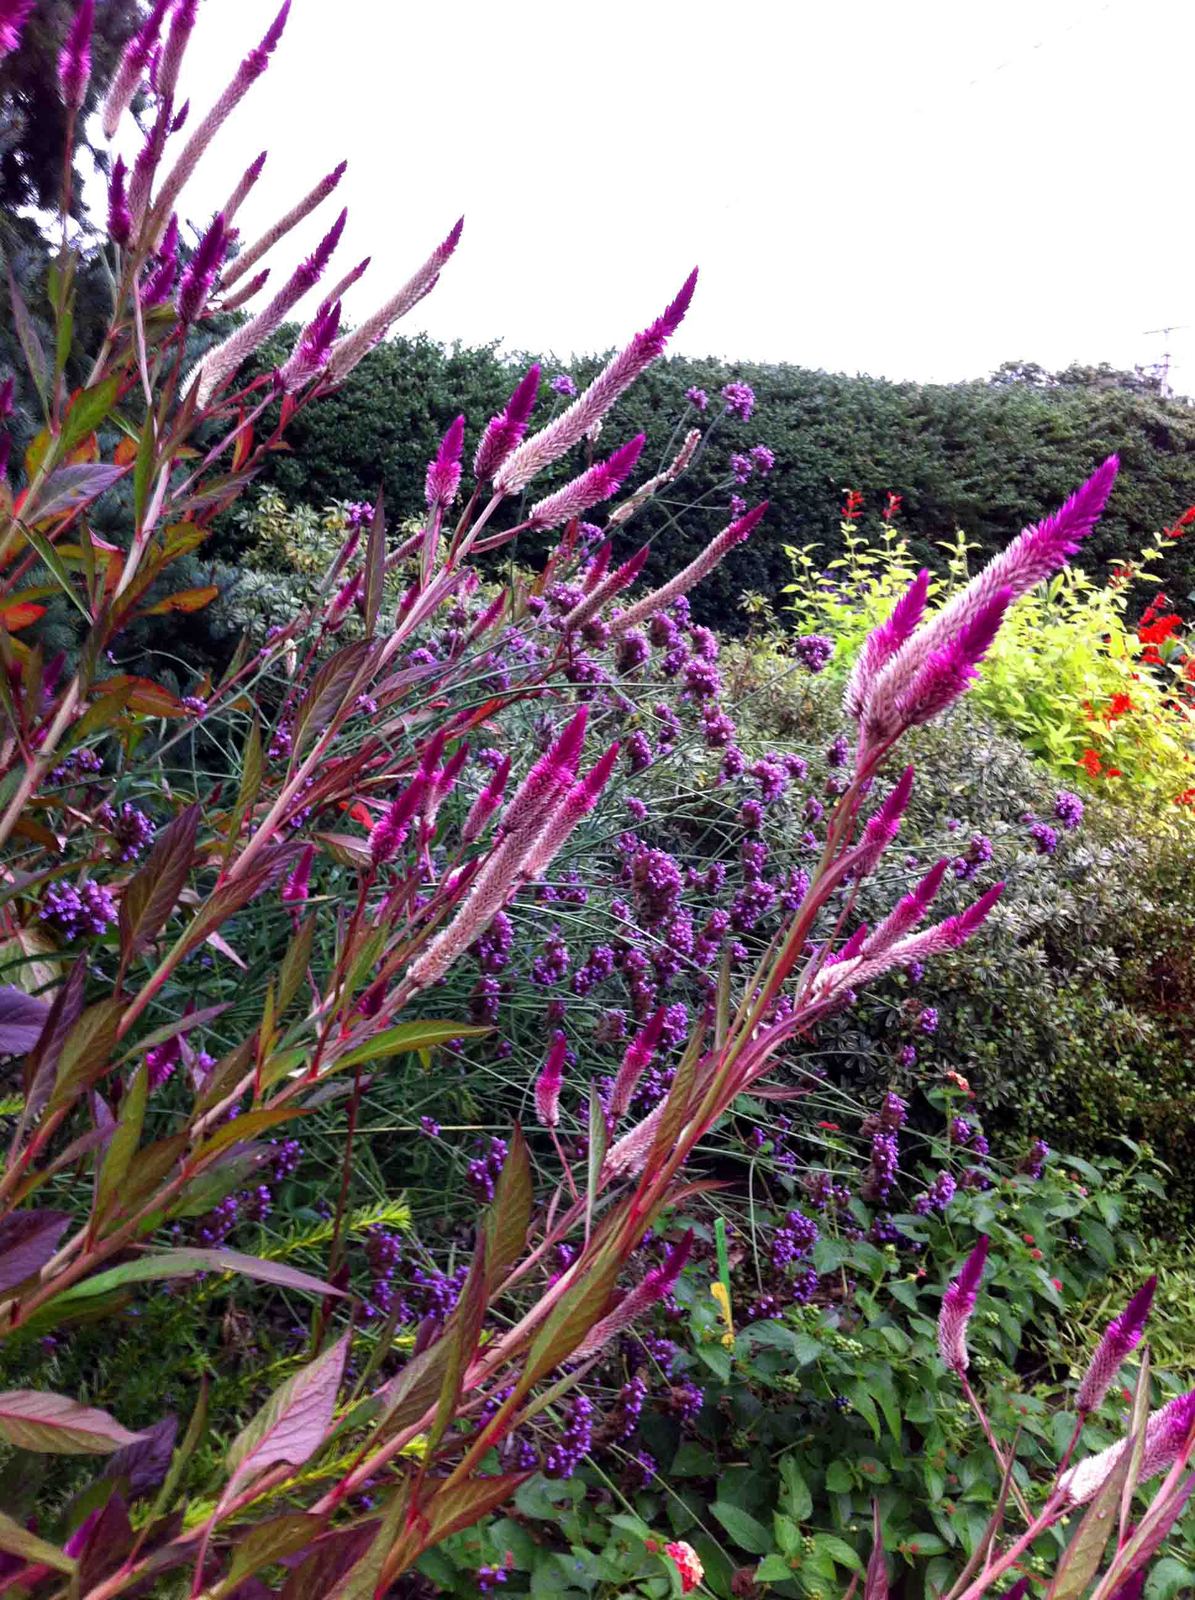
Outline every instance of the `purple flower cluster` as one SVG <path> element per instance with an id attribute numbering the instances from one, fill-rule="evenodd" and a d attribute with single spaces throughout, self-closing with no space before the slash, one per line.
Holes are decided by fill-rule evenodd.
<path id="1" fill-rule="evenodd" d="M 577 1466 L 591 1452 L 594 1404 L 585 1394 L 573 1394 L 564 1426 L 559 1438 L 543 1452 L 542 1471 L 547 1478 L 564 1479 L 571 1477 Z"/>
<path id="2" fill-rule="evenodd" d="M 779 1271 L 807 1256 L 820 1236 L 820 1230 L 816 1222 L 796 1208 L 788 1212 L 783 1224 L 773 1232 L 770 1251 L 771 1261 L 774 1268 Z"/>
<path id="3" fill-rule="evenodd" d="M 816 674 L 822 672 L 828 664 L 834 653 L 834 641 L 825 635 L 813 634 L 796 638 L 791 647 L 794 655 L 809 672 Z"/>
<path id="4" fill-rule="evenodd" d="M 485 1203 L 493 1199 L 495 1183 L 501 1171 L 508 1152 L 507 1141 L 493 1136 L 483 1154 L 467 1163 L 466 1179 L 476 1198 Z"/>
<path id="5" fill-rule="evenodd" d="M 152 844 L 155 832 L 154 826 L 146 815 L 130 802 L 123 803 L 118 810 L 106 801 L 97 809 L 97 822 L 112 834 L 115 858 L 121 862 L 129 862 L 137 859 Z"/>
<path id="6" fill-rule="evenodd" d="M 750 419 L 754 409 L 756 398 L 755 393 L 749 384 L 739 381 L 732 381 L 724 386 L 721 391 L 727 415 L 738 420 L 746 421 Z"/>
<path id="7" fill-rule="evenodd" d="M 952 872 L 961 881 L 969 881 L 977 875 L 981 866 L 991 860 L 993 855 L 993 847 L 990 838 L 981 834 L 977 834 L 972 837 L 967 851 L 952 862 Z"/>
<path id="8" fill-rule="evenodd" d="M 40 920 L 46 921 L 68 941 L 90 934 L 100 936 L 118 920 L 118 909 L 109 889 L 89 879 L 77 886 L 66 883 L 51 883 L 47 888 L 39 914 Z"/>
<path id="9" fill-rule="evenodd" d="M 556 394 L 570 399 L 575 397 L 578 392 L 576 383 L 570 375 L 563 373 L 559 373 L 550 380 L 549 387 Z"/>
<path id="10" fill-rule="evenodd" d="M 686 399 L 700 412 L 704 413 L 708 406 L 709 398 L 705 390 L 695 386 L 688 388 L 685 392 Z"/>
<path id="11" fill-rule="evenodd" d="M 1029 827 L 1029 833 L 1039 854 L 1050 856 L 1054 855 L 1058 847 L 1059 836 L 1056 830 L 1047 823 L 1040 821 L 1036 821 Z"/>
<path id="12" fill-rule="evenodd" d="M 1066 831 L 1073 831 L 1081 825 L 1084 814 L 1084 803 L 1078 795 L 1070 791 L 1061 790 L 1056 793 L 1054 812 L 1055 819 L 1061 822 Z"/>

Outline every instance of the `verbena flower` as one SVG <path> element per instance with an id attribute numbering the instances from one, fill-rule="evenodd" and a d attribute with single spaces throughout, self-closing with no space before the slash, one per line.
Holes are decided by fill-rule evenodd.
<path id="1" fill-rule="evenodd" d="M 753 412 L 756 400 L 755 392 L 749 384 L 739 381 L 733 381 L 722 387 L 721 394 L 725 404 L 726 414 L 738 420 L 749 420 Z"/>

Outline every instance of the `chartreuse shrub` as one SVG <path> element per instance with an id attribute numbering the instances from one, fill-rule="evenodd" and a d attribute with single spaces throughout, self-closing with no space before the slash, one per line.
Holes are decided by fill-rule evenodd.
<path id="1" fill-rule="evenodd" d="M 1195 803 L 1195 701 L 1192 697 L 1192 659 L 1182 639 L 1178 615 L 1168 611 L 1166 594 L 1156 595 L 1138 625 L 1129 622 L 1128 609 L 1132 584 L 1156 589 L 1176 540 L 1187 534 L 1188 518 L 1153 536 L 1131 563 L 1122 563 L 1107 583 L 1096 584 L 1078 567 L 1069 567 L 1016 603 L 992 649 L 974 700 L 1065 782 L 1080 784 L 1086 793 L 1102 787 L 1124 796 L 1127 806 L 1147 806 L 1166 825 L 1188 821 Z M 835 640 L 834 674 L 845 676 L 863 640 L 918 571 L 906 535 L 884 520 L 874 541 L 860 534 L 855 499 L 849 499 L 841 529 L 844 554 L 820 568 L 816 545 L 789 550 L 797 579 L 785 589 L 799 633 L 828 634 Z M 943 547 L 947 575 L 930 581 L 931 594 L 946 599 L 968 580 L 969 545 L 960 537 Z"/>
<path id="2" fill-rule="evenodd" d="M 851 1194 L 836 1161 L 803 1162 L 822 1031 L 879 982 L 958 960 L 999 910 L 1003 884 L 974 883 L 945 857 L 903 857 L 895 848 L 915 787 L 914 770 L 893 758 L 910 732 L 949 710 L 975 679 L 1012 602 L 1055 572 L 1096 524 L 1119 464 L 1110 456 L 1059 510 L 930 614 L 918 580 L 866 639 L 849 686 L 851 739 L 837 738 L 816 794 L 803 758 L 744 750 L 725 702 L 718 640 L 691 620 L 688 593 L 753 532 L 767 505 L 744 507 L 679 571 L 643 593 L 646 547 L 616 558 L 613 542 L 652 497 L 672 487 L 701 446 L 690 427 L 672 458 L 639 473 L 643 436 L 615 442 L 547 493 L 540 474 L 590 445 L 617 400 L 661 354 L 696 289 L 694 274 L 581 394 L 533 429 L 539 370 L 525 373 L 501 410 L 449 421 L 422 476 L 422 514 L 395 538 L 379 501 L 332 548 L 289 617 L 243 638 L 226 665 L 175 691 L 120 655 L 127 629 L 203 612 L 216 585 L 171 586 L 291 423 L 334 389 L 433 285 L 460 242 L 458 223 L 401 289 L 358 327 L 342 331 L 340 293 L 358 268 L 314 306 L 295 344 L 266 373 L 245 366 L 324 278 L 341 238 L 341 214 L 297 269 L 263 296 L 270 250 L 335 187 L 338 168 L 257 241 L 238 241 L 234 220 L 263 163 L 258 159 L 188 251 L 177 210 L 199 161 L 267 67 L 284 31 L 286 5 L 208 110 L 183 118 L 173 96 L 197 7 L 155 5 L 116 68 L 100 127 L 123 148 L 110 173 L 106 231 L 71 224 L 63 195 L 62 248 L 45 285 L 55 336 L 44 343 L 11 288 L 11 311 L 44 423 L 0 488 L 0 1047 L 14 1061 L 0 1177 L 0 1584 L 30 1600 L 395 1596 L 441 1546 L 503 1508 L 547 1504 L 593 1450 L 602 1368 L 651 1319 L 687 1316 L 694 1363 L 732 1378 L 739 1329 L 806 1303 L 828 1307 L 826 1371 L 841 1394 L 860 1334 L 933 1227 L 961 1218 L 939 1255 L 967 1255 L 943 1295 L 937 1347 L 1007 1469 L 1010 1492 L 984 1534 L 987 1566 L 956 1552 L 954 1595 L 978 1597 L 1023 1559 L 1045 1560 L 1061 1580 L 1079 1561 L 1107 1597 L 1157 1555 L 1183 1504 L 1189 1395 L 1145 1421 L 1148 1371 L 1138 1379 L 1134 1431 L 1145 1452 L 1090 1457 L 1087 1423 L 1140 1333 L 1140 1297 L 1096 1353 L 1103 1379 L 1051 1474 L 1019 1439 L 998 1437 L 968 1379 L 967 1326 L 1000 1217 L 981 1208 L 1004 1177 L 982 1135 L 950 1101 L 946 1154 L 901 1155 L 906 1099 L 891 1091 L 867 1104 L 865 1178 Z M 617 937 L 589 952 L 577 1000 L 618 972 L 629 1003 L 575 1023 L 559 986 L 572 969 L 565 939 L 545 928 L 529 980 L 542 992 L 533 1069 L 523 1083 L 529 1132 L 452 1127 L 412 1093 L 397 1109 L 378 1088 L 416 1059 L 430 1081 L 465 1068 L 479 1102 L 506 1055 L 501 1003 L 514 933 L 510 907 L 563 919 L 587 903 L 586 857 L 615 773 L 685 735 L 757 790 L 716 818 L 705 792 L 682 821 L 694 862 L 618 827 Z M 751 1317 L 741 1247 L 759 1183 L 771 1207 L 798 1182 L 825 1225 L 793 1206 L 779 1223 Z M 95 348 L 73 349 L 75 274 L 90 253 L 103 257 L 111 309 Z M 73 115 L 90 74 L 91 4 L 66 17 L 58 87 Z M 767 810 L 799 790 L 805 864 L 777 876 L 764 832 Z M 642 1546 L 654 1591 L 701 1583 L 701 1559 L 687 1538 Z M 464 1189 L 432 1207 L 441 1141 L 487 1134 L 468 1162 Z M 867 1584 L 887 1593 L 903 1523 L 877 1512 Z M 513 569 L 486 589 L 473 559 L 532 534 L 530 576 Z M 819 1571 L 852 1567 L 838 1523 L 802 1532 Z M 78 614 L 72 650 L 46 650 L 38 633 L 56 596 Z M 746 1550 L 756 1536 L 727 1476 L 715 1521 Z M 811 1347 L 744 1336 L 749 1360 L 800 1366 Z M 645 703 L 629 691 L 657 652 L 674 694 Z M 1059 1551 L 1058 1527 L 1093 1495 L 1101 1522 Z M 718 900 L 700 926 L 682 903 L 690 878 Z M 959 1074 L 934 1082 L 922 1120 L 941 1118 Z M 385 1134 L 420 1184 L 400 1193 Z M 908 1025 L 933 1036 L 935 1009 L 907 1007 Z M 749 391 L 725 386 L 725 412 L 749 410 Z M 1040 1141 L 1026 1151 L 1025 1180 L 1046 1170 Z M 25 8 L 13 7 L 4 47 L 18 47 Z M 697 1414 L 706 1399 L 682 1388 L 675 1409 Z M 1114 1493 L 1126 1514 L 1114 1540 L 1106 1510 Z M 1059 846 L 1051 823 L 1033 835 L 1047 856 Z M 1072 796 L 1054 815 L 1066 831 L 1078 824 Z M 805 670 L 825 666 L 823 645 L 805 647 Z M 144 90 L 144 127 L 124 115 Z"/>

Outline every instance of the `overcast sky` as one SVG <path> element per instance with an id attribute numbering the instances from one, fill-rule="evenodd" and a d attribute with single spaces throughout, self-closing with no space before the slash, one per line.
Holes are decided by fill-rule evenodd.
<path id="1" fill-rule="evenodd" d="M 1189 76 L 1195 53 L 1195 8 L 1184 0 L 836 0 L 601 0 L 467 0 L 423 5 L 377 0 L 294 0 L 289 26 L 270 69 L 227 125 L 183 199 L 196 219 L 218 206 L 258 149 L 271 151 L 263 179 L 239 219 L 248 240 L 343 156 L 350 165 L 336 198 L 349 206 L 343 266 L 368 253 L 374 262 L 345 309 L 359 318 L 404 279 L 463 211 L 465 236 L 435 292 L 403 323 L 403 331 L 558 354 L 606 350 L 659 312 L 694 263 L 702 268 L 698 295 L 673 349 L 921 380 L 980 377 L 1006 359 L 1146 364 L 1173 350 L 1172 384 L 1195 390 L 1195 327 L 1164 337 L 1146 330 L 1195 322 Z M 204 0 L 184 84 L 202 113 L 271 16 L 277 0 Z M 334 214 L 331 201 L 295 238 L 305 252 Z"/>

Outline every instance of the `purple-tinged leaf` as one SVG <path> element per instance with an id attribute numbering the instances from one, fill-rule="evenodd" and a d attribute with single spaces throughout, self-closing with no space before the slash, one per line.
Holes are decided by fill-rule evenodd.
<path id="1" fill-rule="evenodd" d="M 365 630 L 368 638 L 373 638 L 383 596 L 386 554 L 386 531 L 383 493 L 380 488 L 368 534 L 365 567 Z"/>
<path id="2" fill-rule="evenodd" d="M 98 497 L 125 473 L 126 468 L 100 463 L 62 466 L 51 474 L 31 511 L 27 513 L 26 519 L 38 523 L 72 512 Z"/>
<path id="3" fill-rule="evenodd" d="M 113 1574 L 129 1554 L 135 1540 L 124 1498 L 114 1491 L 96 1516 L 80 1549 L 69 1553 L 77 1554 L 79 1590 L 81 1594 L 88 1594 Z"/>
<path id="4" fill-rule="evenodd" d="M 282 1513 L 252 1527 L 237 1536 L 226 1582 L 234 1584 L 289 1556 L 296 1556 L 312 1545 L 317 1536 L 324 1531 L 324 1519 L 301 1512 Z"/>
<path id="5" fill-rule="evenodd" d="M 360 672 L 373 647 L 369 642 L 362 640 L 346 646 L 327 660 L 316 673 L 296 715 L 292 738 L 293 759 L 297 760 L 308 740 L 329 724 L 342 708 L 351 693 L 355 696 Z"/>
<path id="6" fill-rule="evenodd" d="M 338 1529 L 315 1542 L 309 1554 L 297 1565 L 285 1558 L 282 1565 L 293 1567 L 280 1592 L 279 1600 L 310 1600 L 313 1595 L 325 1596 L 330 1594 L 336 1582 L 360 1559 L 375 1537 L 380 1525 L 375 1521 L 347 1528 Z"/>
<path id="7" fill-rule="evenodd" d="M 16 1211 L 0 1219 L 0 1293 L 6 1292 L 35 1274 L 50 1260 L 70 1220 L 68 1214 L 49 1210 L 36 1211 Z"/>
<path id="8" fill-rule="evenodd" d="M 132 1283 L 168 1279 L 218 1271 L 235 1272 L 256 1280 L 313 1294 L 342 1296 L 344 1292 L 320 1279 L 279 1262 L 271 1261 L 224 1249 L 180 1248 L 143 1256 L 97 1274 L 66 1290 L 52 1302 L 56 1307 L 71 1301 L 89 1298 Z"/>
<path id="9" fill-rule="evenodd" d="M 507 1154 L 495 1188 L 495 1194 L 486 1219 L 486 1261 L 488 1282 L 491 1292 L 523 1252 L 532 1212 L 533 1190 L 527 1144 L 517 1123 L 513 1129 Z"/>
<path id="10" fill-rule="evenodd" d="M 124 1008 L 122 1002 L 113 997 L 98 1002 L 85 1010 L 64 1043 L 47 1111 L 51 1112 L 68 1106 L 102 1076 L 109 1066 L 116 1041 L 116 1031 Z"/>
<path id="11" fill-rule="evenodd" d="M 25 1562 L 42 1564 L 58 1571 L 69 1574 L 75 1571 L 75 1562 L 63 1550 L 41 1539 L 0 1510 L 0 1551 L 22 1558 Z"/>
<path id="12" fill-rule="evenodd" d="M 132 1500 L 156 1488 L 165 1478 L 171 1462 L 178 1425 L 177 1416 L 169 1414 L 148 1429 L 134 1442 L 116 1452 L 105 1466 L 104 1477 L 123 1485 L 127 1498 Z"/>
<path id="13" fill-rule="evenodd" d="M 15 1390 L 0 1393 L 0 1436 L 19 1448 L 50 1454 L 108 1454 L 137 1440 L 141 1436 L 126 1429 L 105 1411 L 84 1406 L 66 1397 L 43 1391 Z"/>
<path id="14" fill-rule="evenodd" d="M 191 867 L 201 808 L 196 804 L 186 808 L 159 835 L 147 860 L 126 886 L 120 905 L 120 936 L 122 960 L 127 964 L 156 938 L 177 903 Z"/>
<path id="15" fill-rule="evenodd" d="M 233 1443 L 227 1457 L 228 1482 L 224 1498 L 268 1468 L 281 1462 L 293 1468 L 305 1463 L 322 1444 L 331 1427 L 349 1344 L 347 1335 L 313 1361 L 292 1375 L 264 1406 Z"/>
<path id="16" fill-rule="evenodd" d="M 55 1078 L 65 1041 L 82 1013 L 84 990 L 87 974 L 87 962 L 80 960 L 75 965 L 53 1001 L 40 1038 L 26 1060 L 24 1068 L 24 1084 L 26 1103 L 21 1122 L 14 1140 L 14 1149 L 20 1147 L 26 1128 L 43 1110 Z"/>
<path id="17" fill-rule="evenodd" d="M 873 1499 L 873 1545 L 866 1571 L 864 1594 L 864 1600 L 888 1600 L 889 1592 L 888 1576 L 883 1543 L 883 1532 L 878 1502 Z"/>
<path id="18" fill-rule="evenodd" d="M 49 1002 L 29 995 L 19 988 L 0 985 L 0 1054 L 25 1054 L 36 1045 L 51 1007 Z"/>

